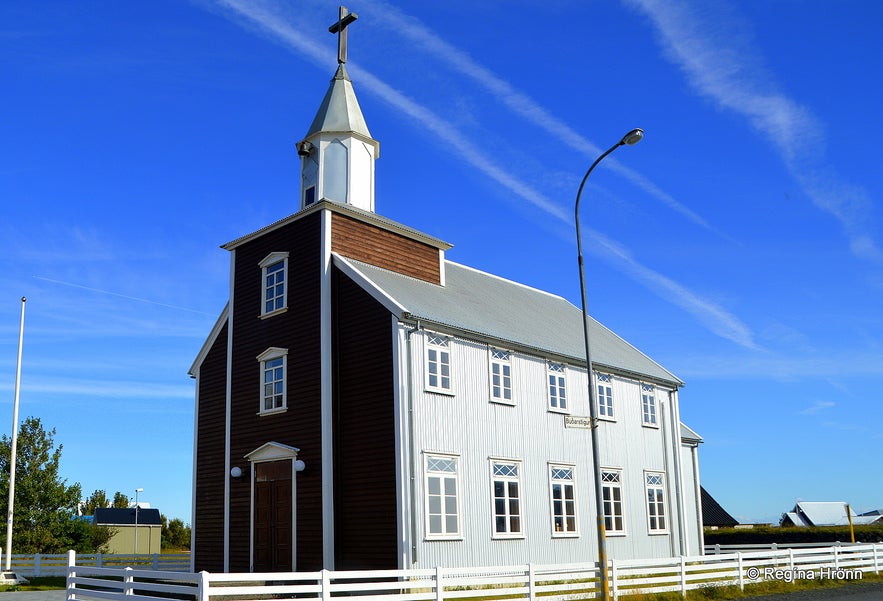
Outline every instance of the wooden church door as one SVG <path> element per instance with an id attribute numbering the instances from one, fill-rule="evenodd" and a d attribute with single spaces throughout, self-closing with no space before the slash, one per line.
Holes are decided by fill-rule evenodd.
<path id="1" fill-rule="evenodd" d="M 254 542 L 253 571 L 258 572 L 285 572 L 293 570 L 293 547 L 292 460 L 284 460 L 255 463 L 254 503 Z"/>

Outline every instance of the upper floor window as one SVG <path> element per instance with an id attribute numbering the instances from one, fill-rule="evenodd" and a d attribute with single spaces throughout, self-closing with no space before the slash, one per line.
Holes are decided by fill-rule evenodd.
<path id="1" fill-rule="evenodd" d="M 512 535 L 522 535 L 520 492 L 520 464 L 517 462 L 493 460 L 492 465 L 492 478 L 494 509 L 494 536 L 501 537 Z"/>
<path id="2" fill-rule="evenodd" d="M 565 368 L 563 364 L 553 363 L 548 363 L 547 372 L 549 396 L 549 405 L 550 409 L 562 411 L 567 411 L 567 406 Z"/>
<path id="3" fill-rule="evenodd" d="M 610 534 L 625 534 L 624 522 L 623 501 L 622 495 L 621 471 L 604 469 L 601 472 L 603 506 L 606 532 Z"/>
<path id="4" fill-rule="evenodd" d="M 657 426 L 657 413 L 655 395 L 655 389 L 652 385 L 642 384 L 642 421 L 644 425 L 653 426 Z"/>
<path id="5" fill-rule="evenodd" d="M 452 392 L 450 338 L 431 334 L 427 334 L 426 364 L 426 385 L 428 389 L 445 392 Z"/>
<path id="6" fill-rule="evenodd" d="M 287 266 L 289 252 L 273 252 L 258 264 L 262 269 L 262 299 L 261 316 L 266 316 L 287 309 Z"/>
<path id="7" fill-rule="evenodd" d="M 552 516 L 553 536 L 577 536 L 576 502 L 575 498 L 574 475 L 572 466 L 550 465 L 549 477 L 550 481 L 550 495 Z"/>
<path id="8" fill-rule="evenodd" d="M 426 537 L 431 538 L 445 538 L 458 537 L 460 533 L 460 523 L 458 461 L 458 456 L 427 454 L 425 458 L 426 521 Z"/>
<path id="9" fill-rule="evenodd" d="M 285 410 L 287 406 L 287 349 L 272 347 L 257 357 L 260 362 L 261 385 L 260 400 L 260 413 L 270 413 Z"/>
<path id="10" fill-rule="evenodd" d="M 491 400 L 508 403 L 512 403 L 513 399 L 512 390 L 512 379 L 511 352 L 492 348 L 490 351 L 490 368 Z"/>
<path id="11" fill-rule="evenodd" d="M 664 502 L 665 495 L 664 476 L 660 473 L 649 473 L 645 473 L 647 498 L 648 520 L 648 528 L 651 533 L 658 533 L 667 531 L 665 501 Z"/>
<path id="12" fill-rule="evenodd" d="M 612 388 L 612 376 L 605 374 L 596 374 L 597 380 L 598 404 L 598 414 L 599 418 L 614 419 L 614 412 Z"/>

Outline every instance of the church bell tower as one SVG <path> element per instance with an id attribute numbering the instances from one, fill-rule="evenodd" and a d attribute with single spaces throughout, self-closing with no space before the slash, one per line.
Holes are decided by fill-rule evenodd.
<path id="1" fill-rule="evenodd" d="M 340 6 L 339 20 L 329 27 L 329 31 L 338 35 L 338 68 L 308 132 L 302 141 L 297 144 L 298 154 L 301 158 L 300 208 L 304 209 L 318 201 L 325 200 L 351 205 L 370 212 L 374 212 L 374 162 L 379 156 L 379 142 L 372 138 L 366 124 L 345 66 L 347 58 L 347 27 L 357 19 L 357 15 Z"/>

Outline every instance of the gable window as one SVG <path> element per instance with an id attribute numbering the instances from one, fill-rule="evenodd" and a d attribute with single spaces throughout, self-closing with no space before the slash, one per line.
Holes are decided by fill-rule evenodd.
<path id="1" fill-rule="evenodd" d="M 550 495 L 552 519 L 552 536 L 578 536 L 577 525 L 573 466 L 550 465 Z"/>
<path id="2" fill-rule="evenodd" d="M 490 349 L 490 363 L 491 371 L 490 375 L 491 385 L 491 400 L 506 403 L 512 403 L 511 354 L 510 352 L 496 349 Z"/>
<path id="3" fill-rule="evenodd" d="M 425 458 L 426 524 L 426 538 L 451 538 L 460 536 L 460 527 L 458 467 L 458 456 L 427 454 Z"/>
<path id="4" fill-rule="evenodd" d="M 287 266 L 289 252 L 273 252 L 258 264 L 262 269 L 262 296 L 261 317 L 268 316 L 287 309 Z"/>
<path id="5" fill-rule="evenodd" d="M 547 372 L 549 396 L 549 406 L 551 410 L 567 411 L 566 385 L 565 376 L 565 368 L 563 364 L 553 363 L 548 363 Z"/>
<path id="6" fill-rule="evenodd" d="M 612 389 L 612 376 L 605 374 L 597 374 L 598 410 L 598 414 L 600 418 L 610 419 L 614 419 L 614 413 Z"/>
<path id="7" fill-rule="evenodd" d="M 642 421 L 644 425 L 651 426 L 657 426 L 657 413 L 655 397 L 655 390 L 652 385 L 642 384 Z"/>
<path id="8" fill-rule="evenodd" d="M 261 387 L 260 392 L 260 413 L 272 413 L 286 410 L 287 406 L 287 349 L 272 347 L 257 357 L 260 362 Z"/>
<path id="9" fill-rule="evenodd" d="M 610 534 L 625 534 L 623 512 L 623 505 L 621 479 L 621 471 L 603 469 L 601 473 L 603 506 L 606 532 Z"/>
<path id="10" fill-rule="evenodd" d="M 520 464 L 516 462 L 492 460 L 492 480 L 494 511 L 494 537 L 518 536 L 522 533 L 520 503 Z"/>
<path id="11" fill-rule="evenodd" d="M 446 337 L 429 334 L 427 338 L 426 365 L 426 385 L 428 389 L 443 392 L 452 392 L 450 346 L 451 340 Z"/>
<path id="12" fill-rule="evenodd" d="M 650 533 L 661 533 L 667 531 L 665 503 L 664 499 L 665 497 L 664 476 L 660 473 L 653 473 L 647 472 L 645 475 L 647 499 L 648 517 L 648 526 Z"/>

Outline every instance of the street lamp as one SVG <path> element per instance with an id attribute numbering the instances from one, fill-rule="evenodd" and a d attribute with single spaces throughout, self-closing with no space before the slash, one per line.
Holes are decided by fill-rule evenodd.
<path id="1" fill-rule="evenodd" d="M 138 527 L 139 507 L 138 496 L 140 492 L 143 492 L 144 488 L 135 488 L 135 521 L 134 544 L 133 555 L 137 555 L 138 545 Z"/>
<path id="2" fill-rule="evenodd" d="M 590 167 L 583 178 L 578 190 L 575 205 L 575 219 L 577 243 L 585 350 L 587 370 L 591 429 L 591 441 L 597 521 L 598 559 L 602 599 L 609 601 L 610 593 L 606 544 L 606 530 L 603 503 L 603 491 L 601 481 L 601 468 L 599 456 L 598 421 L 593 372 L 591 359 L 588 315 L 579 213 L 580 200 L 585 183 L 596 166 L 606 157 L 622 145 L 636 145 L 643 137 L 643 129 L 637 128 L 627 133 L 620 141 L 598 157 Z"/>

